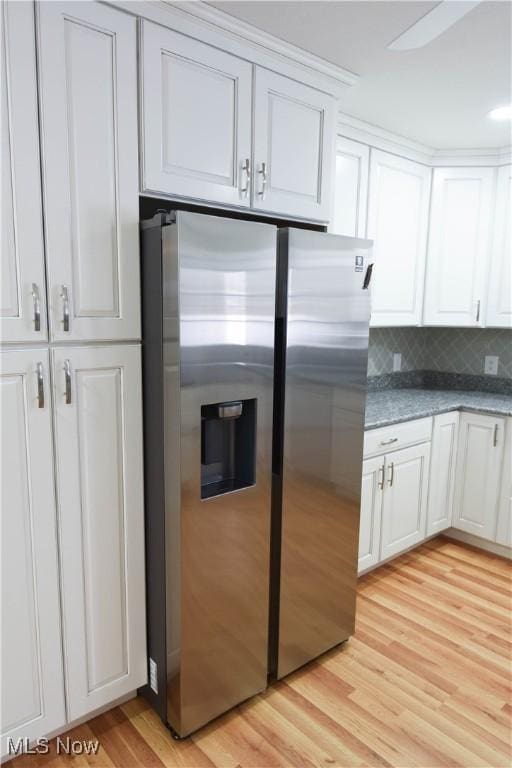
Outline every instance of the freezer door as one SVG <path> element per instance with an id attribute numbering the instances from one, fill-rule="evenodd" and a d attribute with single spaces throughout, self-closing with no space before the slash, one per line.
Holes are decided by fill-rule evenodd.
<path id="1" fill-rule="evenodd" d="M 164 356 L 166 489 L 168 721 L 183 737 L 243 700 L 266 688 L 267 668 L 274 328 L 277 232 L 274 226 L 180 211 L 175 224 L 163 229 Z"/>
<path id="2" fill-rule="evenodd" d="M 347 638 L 354 628 L 364 421 L 370 303 L 368 284 L 368 267 L 371 262 L 371 241 L 290 229 L 279 232 L 279 266 L 281 279 L 288 277 L 281 308 L 286 332 L 285 349 L 284 410 L 281 478 L 282 482 L 280 592 L 277 627 L 273 627 L 277 658 L 277 676 L 281 677 Z"/>

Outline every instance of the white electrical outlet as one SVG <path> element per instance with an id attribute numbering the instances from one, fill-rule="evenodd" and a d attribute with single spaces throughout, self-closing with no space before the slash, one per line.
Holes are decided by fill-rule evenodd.
<path id="1" fill-rule="evenodd" d="M 150 686 L 154 693 L 158 695 L 157 667 L 156 663 L 150 656 L 149 661 Z"/>
<path id="2" fill-rule="evenodd" d="M 401 353 L 393 353 L 393 372 L 397 372 L 401 371 L 401 363 L 402 357 Z"/>
<path id="3" fill-rule="evenodd" d="M 489 356 L 485 356 L 484 369 L 484 373 L 488 375 L 497 375 L 498 371 L 498 367 L 499 357 L 497 356 L 493 356 L 487 355 Z"/>

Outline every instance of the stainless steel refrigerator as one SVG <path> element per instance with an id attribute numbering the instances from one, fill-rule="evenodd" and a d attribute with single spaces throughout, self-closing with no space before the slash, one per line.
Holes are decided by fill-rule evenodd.
<path id="1" fill-rule="evenodd" d="M 279 230 L 274 438 L 274 478 L 272 524 L 272 581 L 269 659 L 269 672 L 280 678 L 348 638 L 354 631 L 367 360 L 370 307 L 369 287 L 372 267 L 371 241 L 295 229 Z"/>
<path id="2" fill-rule="evenodd" d="M 370 242 L 237 219 L 180 211 L 158 214 L 141 225 L 142 269 L 144 444 L 149 676 L 145 695 L 178 736 L 185 736 L 266 687 L 268 674 L 282 676 L 341 641 L 353 631 L 354 617 L 369 311 Z"/>
<path id="3" fill-rule="evenodd" d="M 159 214 L 142 224 L 143 395 L 144 401 L 145 486 L 149 671 L 150 685 L 145 692 L 161 716 L 179 736 L 185 736 L 267 686 L 267 672 L 274 338 L 276 262 L 276 226 L 180 211 L 175 214 Z"/>

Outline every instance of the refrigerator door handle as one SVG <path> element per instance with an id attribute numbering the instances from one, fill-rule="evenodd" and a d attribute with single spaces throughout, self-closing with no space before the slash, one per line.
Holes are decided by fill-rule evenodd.
<path id="1" fill-rule="evenodd" d="M 365 275 L 362 288 L 364 290 L 369 288 L 371 280 L 373 269 L 374 264 L 372 263 L 368 265 Z"/>

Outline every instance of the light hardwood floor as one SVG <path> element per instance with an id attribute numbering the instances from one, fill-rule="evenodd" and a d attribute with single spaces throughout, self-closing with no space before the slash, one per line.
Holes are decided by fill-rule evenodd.
<path id="1" fill-rule="evenodd" d="M 351 640 L 221 718 L 185 741 L 176 742 L 140 697 L 69 732 L 72 739 L 100 739 L 101 747 L 95 758 L 57 756 L 53 748 L 49 756 L 19 757 L 10 764 L 14 768 L 44 766 L 126 766 L 202 768 L 209 765 L 224 768 L 266 768 L 281 766 L 393 766 L 430 768 L 460 766 L 494 768 L 511 765 L 511 638 L 510 634 L 511 564 L 502 559 L 440 537 L 382 567 L 360 580 L 356 634 Z"/>

